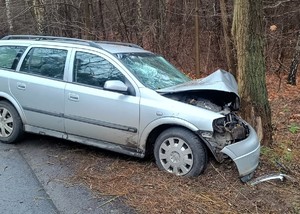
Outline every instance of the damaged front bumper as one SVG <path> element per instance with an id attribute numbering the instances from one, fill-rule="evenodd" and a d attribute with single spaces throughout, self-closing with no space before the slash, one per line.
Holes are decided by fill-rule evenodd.
<path id="1" fill-rule="evenodd" d="M 257 135 L 254 129 L 249 125 L 247 125 L 249 129 L 249 134 L 247 138 L 238 142 L 226 146 L 220 151 L 230 157 L 235 163 L 242 181 L 245 182 L 251 179 L 252 176 L 259 163 L 260 149 L 260 143 Z"/>

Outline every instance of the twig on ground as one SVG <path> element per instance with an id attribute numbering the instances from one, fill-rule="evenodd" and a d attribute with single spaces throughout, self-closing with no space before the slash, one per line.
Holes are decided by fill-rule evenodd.
<path id="1" fill-rule="evenodd" d="M 116 196 L 103 203 L 99 206 L 96 208 L 98 208 L 102 207 L 111 202 L 115 200 L 121 196 L 118 196 L 120 195 Z"/>

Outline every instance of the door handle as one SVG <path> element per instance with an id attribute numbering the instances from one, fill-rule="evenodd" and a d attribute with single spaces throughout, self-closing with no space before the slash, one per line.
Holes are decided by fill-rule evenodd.
<path id="1" fill-rule="evenodd" d="M 26 88 L 26 84 L 18 82 L 17 84 L 17 88 L 20 90 L 25 90 Z"/>
<path id="2" fill-rule="evenodd" d="M 68 97 L 69 100 L 78 102 L 79 100 L 79 96 L 78 95 L 73 93 L 69 93 L 69 99 Z"/>

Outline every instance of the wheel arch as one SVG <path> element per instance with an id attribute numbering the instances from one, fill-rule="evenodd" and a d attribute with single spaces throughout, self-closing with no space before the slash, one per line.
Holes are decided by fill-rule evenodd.
<path id="1" fill-rule="evenodd" d="M 11 104 L 16 110 L 21 118 L 21 119 L 23 123 L 24 125 L 26 121 L 25 115 L 20 105 L 19 104 L 14 98 L 7 94 L 2 92 L 0 92 L 0 101 L 5 101 Z"/>
<path id="2" fill-rule="evenodd" d="M 160 133 L 161 133 L 167 129 L 173 127 L 179 127 L 195 133 L 198 129 L 196 126 L 186 121 L 179 118 L 162 118 L 152 122 L 146 127 L 142 133 L 140 140 L 140 148 L 145 151 L 145 156 L 148 157 L 152 155 L 154 147 L 154 144 L 156 140 Z M 202 141 L 201 137 L 198 139 Z"/>

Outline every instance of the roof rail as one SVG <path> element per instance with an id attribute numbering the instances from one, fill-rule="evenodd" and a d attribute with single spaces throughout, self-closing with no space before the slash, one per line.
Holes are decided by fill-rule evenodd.
<path id="1" fill-rule="evenodd" d="M 117 45 L 121 45 L 131 47 L 142 49 L 143 49 L 142 47 L 136 44 L 130 43 L 121 42 L 105 41 L 94 41 L 94 42 L 102 44 L 108 44 Z"/>
<path id="2" fill-rule="evenodd" d="M 80 42 L 89 45 L 89 46 L 102 49 L 102 47 L 98 44 L 95 42 L 87 40 L 79 39 L 75 38 L 61 37 L 50 36 L 34 35 L 9 35 L 2 38 L 0 39 L 3 40 L 21 39 L 30 40 L 34 40 L 38 41 L 47 40 L 53 40 L 71 42 Z"/>

